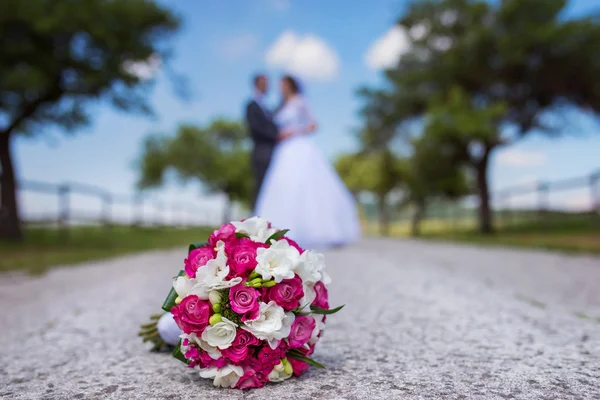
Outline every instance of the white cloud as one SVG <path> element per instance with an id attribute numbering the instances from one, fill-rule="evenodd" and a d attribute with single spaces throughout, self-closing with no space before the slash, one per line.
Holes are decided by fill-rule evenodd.
<path id="1" fill-rule="evenodd" d="M 401 56 L 409 51 L 411 43 L 408 35 L 405 29 L 397 25 L 395 25 L 372 43 L 365 55 L 365 61 L 368 67 L 374 70 L 393 68 L 399 61 Z M 417 35 L 423 32 L 416 32 Z"/>
<path id="2" fill-rule="evenodd" d="M 289 9 L 291 5 L 291 1 L 289 0 L 271 0 L 271 3 L 274 8 L 279 11 L 284 11 Z"/>
<path id="3" fill-rule="evenodd" d="M 258 42 L 258 38 L 255 34 L 249 33 L 244 33 L 244 34 L 226 39 L 219 45 L 219 50 L 226 58 L 231 59 L 237 59 L 245 56 L 251 53 L 256 49 Z"/>
<path id="4" fill-rule="evenodd" d="M 265 57 L 267 64 L 274 67 L 281 68 L 291 73 L 310 79 L 329 80 L 337 75 L 339 68 L 339 64 L 338 57 L 333 49 L 329 47 L 325 41 L 314 35 L 310 35 L 301 36 L 292 31 L 284 31 L 279 37 L 267 50 Z"/>
<path id="5" fill-rule="evenodd" d="M 504 151 L 503 151 L 498 154 L 498 159 L 501 164 L 513 167 L 524 167 L 539 166 L 545 164 L 547 158 L 545 154 L 537 152 L 531 151 L 527 151 L 515 149 L 509 149 Z"/>
<path id="6" fill-rule="evenodd" d="M 162 64 L 162 58 L 157 54 L 152 54 L 147 60 L 143 61 L 127 61 L 123 63 L 123 69 L 129 74 L 137 77 L 143 80 L 149 80 L 154 78 L 158 73 Z"/>

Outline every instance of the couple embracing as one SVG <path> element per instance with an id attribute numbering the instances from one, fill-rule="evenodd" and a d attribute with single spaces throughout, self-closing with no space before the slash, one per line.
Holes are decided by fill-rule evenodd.
<path id="1" fill-rule="evenodd" d="M 246 118 L 254 145 L 252 156 L 256 193 L 254 205 L 254 214 L 270 221 L 277 227 L 285 227 L 290 229 L 290 236 L 305 248 L 322 248 L 343 246 L 353 242 L 360 238 L 360 224 L 354 199 L 332 166 L 313 142 L 310 136 L 316 131 L 317 126 L 301 93 L 302 91 L 297 80 L 290 76 L 283 76 L 280 85 L 282 104 L 272 113 L 264 103 L 264 97 L 268 90 L 268 78 L 264 75 L 258 75 L 253 79 L 254 97 L 249 103 L 246 110 Z"/>

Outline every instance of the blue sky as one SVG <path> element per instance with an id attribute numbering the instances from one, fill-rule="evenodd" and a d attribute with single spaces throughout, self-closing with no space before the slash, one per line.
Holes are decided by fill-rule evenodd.
<path id="1" fill-rule="evenodd" d="M 64 136 L 59 132 L 32 140 L 19 138 L 14 144 L 18 178 L 51 182 L 75 181 L 94 184 L 118 193 L 133 193 L 137 176 L 133 163 L 139 153 L 142 137 L 151 132 L 173 132 L 179 122 L 188 122 L 202 124 L 217 116 L 241 118 L 244 104 L 250 94 L 249 76 L 256 71 L 267 71 L 272 77 L 272 91 L 269 100 L 273 106 L 277 101 L 275 80 L 290 63 L 289 46 L 296 46 L 296 52 L 306 73 L 302 80 L 320 128 L 316 141 L 329 157 L 355 148 L 352 131 L 360 122 L 356 114 L 360 104 L 355 94 L 356 87 L 366 84 L 378 84 L 381 73 L 367 65 L 368 54 L 378 39 L 384 37 L 402 11 L 404 2 L 396 0 L 361 1 L 273 0 L 233 0 L 222 2 L 203 0 L 180 0 L 168 2 L 184 19 L 183 29 L 174 39 L 174 55 L 170 63 L 171 68 L 188 78 L 188 86 L 193 95 L 191 100 L 184 102 L 174 95 L 171 84 L 165 74 L 159 72 L 151 101 L 157 113 L 156 119 L 149 119 L 121 113 L 101 104 L 94 107 L 94 123 L 74 136 Z M 498 152 L 492 162 L 491 181 L 493 189 L 538 179 L 557 179 L 586 174 L 595 169 L 600 169 L 600 127 L 588 117 L 575 114 L 570 116 L 573 135 L 557 139 L 548 139 L 534 135 L 509 149 Z M 154 197 L 169 201 L 192 202 L 216 209 L 219 199 L 200 200 L 197 185 L 182 187 L 174 183 L 154 193 Z M 53 207 L 56 200 L 25 194 L 25 212 Z M 576 0 L 571 2 L 568 13 L 574 15 L 590 12 L 595 0 Z M 322 55 L 317 62 L 305 58 L 300 48 L 313 50 Z M 84 199 L 78 199 L 81 209 L 95 210 L 99 205 Z"/>

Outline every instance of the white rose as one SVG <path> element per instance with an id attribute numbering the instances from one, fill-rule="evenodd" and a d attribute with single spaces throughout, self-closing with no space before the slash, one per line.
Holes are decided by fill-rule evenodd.
<path id="1" fill-rule="evenodd" d="M 211 346 L 221 349 L 221 350 L 226 349 L 231 345 L 235 338 L 237 325 L 233 322 L 222 316 L 222 321 L 207 327 L 202 334 L 201 339 L 207 342 Z"/>
<path id="2" fill-rule="evenodd" d="M 267 340 L 269 345 L 272 349 L 276 348 L 280 340 L 289 336 L 292 324 L 295 318 L 294 314 L 290 312 L 286 313 L 284 309 L 276 304 L 273 300 L 268 303 L 260 302 L 260 313 L 258 319 L 251 321 L 245 321 L 242 328 L 248 331 L 261 340 Z"/>
<path id="3" fill-rule="evenodd" d="M 190 279 L 183 276 L 178 276 L 173 282 L 173 287 L 175 291 L 181 299 L 187 297 L 190 293 L 192 289 L 197 283 L 195 279 Z"/>
<path id="4" fill-rule="evenodd" d="M 324 316 L 320 316 L 314 317 L 315 316 L 311 317 L 315 320 L 316 324 L 308 343 L 311 344 L 316 344 L 319 340 L 318 336 L 325 328 L 325 323 L 323 322 Z"/>
<path id="5" fill-rule="evenodd" d="M 281 370 L 277 370 L 281 368 L 274 368 L 268 376 L 269 381 L 272 382 L 280 382 L 285 380 L 291 377 L 293 375 L 291 374 L 287 374 L 285 371 Z"/>
<path id="6" fill-rule="evenodd" d="M 238 366 L 232 365 L 227 365 L 220 369 L 213 367 L 205 369 L 201 369 L 199 374 L 203 378 L 214 378 L 213 385 L 219 387 L 227 387 L 232 388 L 236 385 L 240 378 L 244 373 L 243 368 Z"/>
<path id="7" fill-rule="evenodd" d="M 300 256 L 294 271 L 299 275 L 304 283 L 314 284 L 322 279 L 325 266 L 325 262 L 324 255 L 313 251 L 307 250 Z M 331 279 L 325 274 L 328 280 Z"/>
<path id="8" fill-rule="evenodd" d="M 268 238 L 276 232 L 276 229 L 272 228 L 269 228 L 269 224 L 267 220 L 256 216 L 247 219 L 244 221 L 236 221 L 232 223 L 236 229 L 236 233 L 242 233 L 248 235 L 252 240 L 264 243 Z"/>
<path id="9" fill-rule="evenodd" d="M 300 255 L 297 249 L 292 246 L 285 240 L 281 240 L 274 243 L 268 248 L 261 248 L 257 249 L 257 263 L 256 272 L 260 274 L 264 280 L 273 278 L 278 284 L 285 279 L 292 279 L 294 276 L 294 269 L 298 262 Z"/>

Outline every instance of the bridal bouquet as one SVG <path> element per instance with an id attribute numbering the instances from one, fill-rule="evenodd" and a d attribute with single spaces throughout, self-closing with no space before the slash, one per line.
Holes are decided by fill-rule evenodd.
<path id="1" fill-rule="evenodd" d="M 184 268 L 174 280 L 172 288 L 162 307 L 167 313 L 157 323 L 144 326 L 140 334 L 160 347 L 166 343 L 176 343 L 173 356 L 187 364 L 189 368 L 198 368 L 201 377 L 212 378 L 215 386 L 245 389 L 261 387 L 268 382 L 279 382 L 302 373 L 312 366 L 325 368 L 311 358 L 316 344 L 323 333 L 327 314 L 333 314 L 343 307 L 329 309 L 327 286 L 331 280 L 325 271 L 324 256 L 311 250 L 304 250 L 294 241 L 286 237 L 287 230 L 276 230 L 264 219 L 253 217 L 248 219 L 223 225 L 210 236 L 207 242 L 190 245 Z M 174 327 L 176 335 L 169 333 L 168 323 Z"/>

